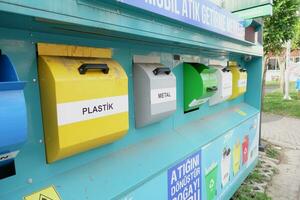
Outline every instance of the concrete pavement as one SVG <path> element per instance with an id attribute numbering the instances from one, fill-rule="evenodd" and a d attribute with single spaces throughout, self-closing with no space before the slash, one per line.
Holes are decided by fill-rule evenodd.
<path id="1" fill-rule="evenodd" d="M 279 173 L 273 177 L 272 184 L 270 187 L 268 187 L 267 193 L 271 196 L 273 200 L 300 200 L 300 119 L 298 119 L 287 117 L 270 114 L 263 114 L 262 119 L 262 138 L 270 142 L 283 148 L 283 153 L 281 162 L 278 166 Z"/>
<path id="2" fill-rule="evenodd" d="M 300 150 L 300 119 L 270 114 L 266 114 L 264 113 L 262 117 L 262 137 L 272 143 L 280 146 L 292 149 L 296 149 Z"/>

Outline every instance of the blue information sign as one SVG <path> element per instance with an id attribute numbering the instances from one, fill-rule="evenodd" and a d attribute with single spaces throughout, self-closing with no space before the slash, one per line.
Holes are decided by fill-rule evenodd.
<path id="1" fill-rule="evenodd" d="M 207 0 L 117 0 L 117 1 L 136 7 L 170 18 L 210 31 L 223 35 L 236 39 L 241 40 L 245 40 L 245 29 L 243 25 L 243 20 L 235 16 L 231 13 L 210 2 Z"/>
<path id="2" fill-rule="evenodd" d="M 168 200 L 182 200 L 186 199 L 191 200 L 200 200 L 201 198 L 200 188 L 201 182 L 201 168 L 200 170 L 201 162 L 201 153 L 200 151 L 196 153 L 195 153 L 179 163 L 169 169 L 168 170 Z"/>

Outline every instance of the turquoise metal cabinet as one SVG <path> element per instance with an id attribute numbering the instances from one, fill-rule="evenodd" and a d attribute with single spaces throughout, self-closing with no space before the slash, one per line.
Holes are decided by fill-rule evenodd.
<path id="1" fill-rule="evenodd" d="M 162 3 L 167 1 L 112 0 L 70 0 L 66 1 L 2 0 L 0 4 L 0 49 L 11 59 L 20 80 L 27 82 L 24 92 L 25 99 L 14 102 L 10 101 L 14 106 L 21 105 L 15 114 L 22 117 L 22 124 L 12 128 L 25 129 L 25 116 L 27 116 L 28 137 L 25 142 L 25 132 L 19 131 L 15 138 L 10 138 L 8 142 L 25 143 L 14 161 L 17 175 L 0 180 L 0 199 L 10 200 L 29 199 L 31 194 L 45 196 L 45 193 L 35 193 L 52 185 L 62 200 L 104 199 L 154 199 L 159 200 L 174 199 L 183 197 L 201 199 L 229 199 L 256 165 L 258 156 L 258 144 L 262 70 L 262 44 L 245 41 L 245 28 L 242 20 L 229 12 L 205 0 L 195 1 L 190 9 L 181 1 L 175 1 L 170 5 Z M 37 43 L 48 43 L 111 49 L 111 58 L 120 64 L 128 76 L 128 101 L 129 129 L 127 135 L 113 143 L 48 164 L 46 160 L 44 131 L 42 115 L 40 92 L 44 92 L 45 87 L 40 87 L 38 67 Z M 246 92 L 237 98 L 209 106 L 209 102 L 203 103 L 196 111 L 184 113 L 184 63 L 201 63 L 208 66 L 212 59 L 237 62 L 240 66 L 246 66 L 248 76 Z M 172 71 L 174 78 L 172 84 L 173 92 L 176 96 L 176 110 L 158 123 L 152 123 L 140 128 L 136 128 L 134 80 L 134 66 L 133 61 L 135 55 L 159 57 L 161 66 L 166 66 Z M 7 125 L 16 124 L 16 119 L 8 121 L 7 111 L 3 111 L 1 106 L 9 101 L 0 97 L 0 122 Z M 71 52 L 61 50 L 64 55 L 78 55 L 76 49 Z M 100 95 L 103 90 L 93 86 L 91 91 Z M 0 155 L 2 150 L 3 129 L 0 129 Z M 209 20 L 215 17 L 231 21 L 226 25 L 223 21 Z M 74 62 L 65 62 L 66 72 L 73 66 Z M 95 80 L 100 72 L 91 70 L 89 74 L 95 74 Z M 249 155 L 241 154 L 244 147 L 248 149 Z M 71 141 L 73 132 L 68 132 L 68 137 Z M 93 55 L 92 52 L 80 52 L 86 55 Z M 115 94 L 108 87 L 105 92 Z M 57 197 L 48 196 L 51 200 Z M 105 55 L 99 54 L 103 60 Z M 198 12 L 202 7 L 204 12 Z M 58 84 L 58 90 L 63 86 Z M 74 85 L 74 91 L 79 85 Z M 207 184 L 213 182 L 210 188 Z"/>

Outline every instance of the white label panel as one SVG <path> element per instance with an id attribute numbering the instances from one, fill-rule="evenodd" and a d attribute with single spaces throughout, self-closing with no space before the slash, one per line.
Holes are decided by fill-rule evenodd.
<path id="1" fill-rule="evenodd" d="M 1 154 L 0 157 L 0 162 L 12 159 L 16 157 L 19 152 L 20 151 L 16 151 L 8 153 L 5 154 Z"/>
<path id="2" fill-rule="evenodd" d="M 222 82 L 223 80 L 222 84 L 221 93 L 222 91 L 221 96 L 223 97 L 227 97 L 232 95 L 232 77 L 231 73 L 227 73 L 229 74 L 224 74 L 223 77 Z"/>
<path id="3" fill-rule="evenodd" d="M 176 88 L 174 87 L 170 88 L 166 88 L 154 89 L 151 90 L 151 104 L 156 104 L 168 102 L 172 101 L 176 101 Z"/>
<path id="4" fill-rule="evenodd" d="M 232 94 L 232 85 L 228 85 L 230 86 L 223 86 L 222 88 L 222 92 L 221 97 L 224 98 L 230 97 Z"/>
<path id="5" fill-rule="evenodd" d="M 247 85 L 247 80 L 246 79 L 242 79 L 238 81 L 238 87 L 246 87 Z"/>
<path id="6" fill-rule="evenodd" d="M 124 112 L 128 112 L 128 95 L 120 96 L 88 100 L 58 104 L 57 105 L 58 125 L 60 126 L 64 125 L 93 119 L 103 117 L 120 113 Z"/>

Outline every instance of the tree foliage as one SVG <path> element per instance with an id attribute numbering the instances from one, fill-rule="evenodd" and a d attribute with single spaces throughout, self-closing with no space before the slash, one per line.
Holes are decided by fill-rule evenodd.
<path id="1" fill-rule="evenodd" d="M 266 55 L 271 52 L 276 55 L 280 54 L 283 49 L 283 45 L 289 40 L 293 39 L 295 33 L 295 29 L 298 21 L 298 15 L 297 11 L 299 10 L 300 0 L 274 0 L 273 11 L 273 15 L 264 19 L 264 54 Z"/>
<path id="2" fill-rule="evenodd" d="M 293 49 L 297 49 L 300 48 L 300 21 L 299 18 L 297 24 L 295 28 L 295 32 L 294 36 L 292 40 L 292 47 Z"/>

